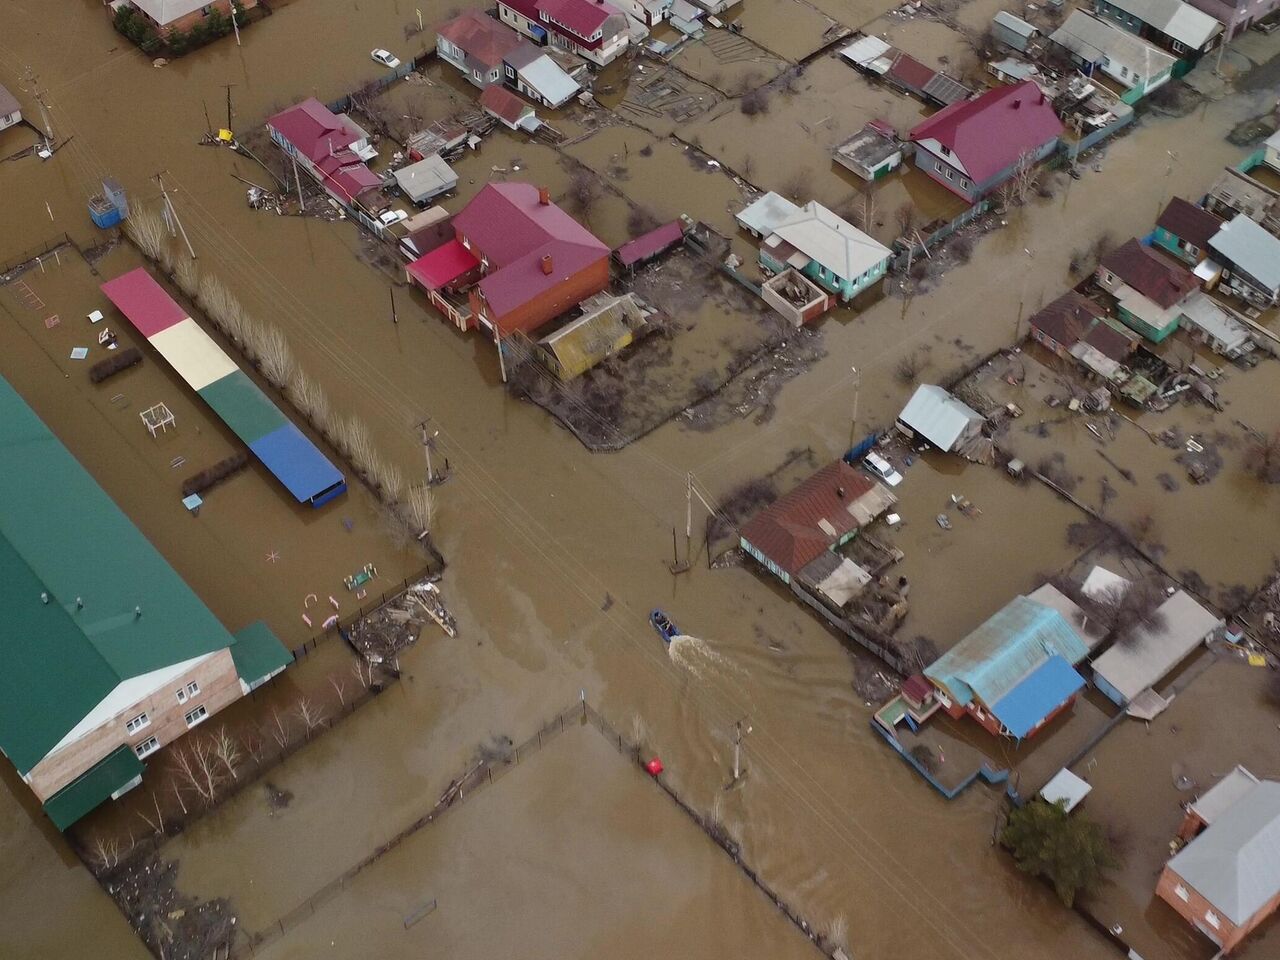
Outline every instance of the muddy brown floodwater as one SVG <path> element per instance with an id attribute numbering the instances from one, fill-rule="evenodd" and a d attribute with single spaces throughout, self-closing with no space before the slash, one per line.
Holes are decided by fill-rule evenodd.
<path id="1" fill-rule="evenodd" d="M 890 423 L 910 389 L 893 376 L 899 358 L 928 346 L 934 381 L 1009 341 L 1020 303 L 1036 305 L 1066 287 L 1070 252 L 1107 230 L 1121 236 L 1144 233 L 1170 193 L 1197 196 L 1237 151 L 1221 138 L 1238 121 L 1261 112 L 1266 92 L 1228 97 L 1181 119 L 1148 118 L 1054 196 L 1015 212 L 930 294 L 832 314 L 822 326 L 827 356 L 784 388 L 766 425 L 738 420 L 709 433 L 668 425 L 616 455 L 593 456 L 540 410 L 502 391 L 491 346 L 446 327 L 416 296 L 402 296 L 398 326 L 387 317 L 387 277 L 357 259 L 362 243 L 353 225 L 252 213 L 231 173 L 253 169 L 230 152 L 198 146 L 207 107 L 219 123 L 230 83 L 237 129 L 260 122 L 271 108 L 313 94 L 326 101 L 374 77 L 367 51 L 384 45 L 403 57 L 430 46 L 430 34 L 403 39 L 416 5 L 400 0 L 313 0 L 288 5 L 245 32 L 243 47 L 226 40 L 158 70 L 113 32 L 95 0 L 6 3 L 0 11 L 0 81 L 29 97 L 28 69 L 36 73 L 60 136 L 74 139 L 50 161 L 0 164 L 0 193 L 6 201 L 0 260 L 66 230 L 87 245 L 97 242 L 82 207 L 103 174 L 121 178 L 137 204 L 155 202 L 154 174 L 161 170 L 203 264 L 219 273 L 253 312 L 274 319 L 338 406 L 358 412 L 408 475 L 422 469 L 410 426 L 430 414 L 456 476 L 441 490 L 438 529 L 461 635 L 454 641 L 433 636 L 403 657 L 404 680 L 273 772 L 271 782 L 296 798 L 278 811 L 261 790 L 246 790 L 167 845 L 188 894 L 231 897 L 247 930 L 263 929 L 430 807 L 482 741 L 525 733 L 583 690 L 618 726 L 642 725 L 680 792 L 704 810 L 717 805 L 749 862 L 816 926 L 845 918 L 854 957 L 1043 958 L 1112 956 L 1104 940 L 990 846 L 998 795 L 977 788 L 946 804 L 867 730 L 872 711 L 853 692 L 850 656 L 802 609 L 748 568 L 669 575 L 670 527 L 683 522 L 686 472 L 714 496 L 772 469 L 799 446 L 832 458 L 848 445 L 855 365 L 861 373 L 860 424 Z M 1070 511 L 1039 489 L 1009 487 L 995 472 L 920 460 L 911 470 L 902 498 L 914 502 L 905 544 L 923 626 L 947 645 L 1067 556 L 1063 533 Z M 6 774 L 0 925 L 19 956 L 69 957 L 85 931 L 105 960 L 142 956 L 112 907 Z M 696 122 L 704 147 L 736 166 L 753 150 L 767 187 L 799 170 L 813 179 L 812 194 L 838 201 L 852 187 L 824 161 L 826 145 L 886 108 L 899 119 L 919 110 L 823 60 L 798 98 L 821 139 L 779 125 L 785 102 L 755 125 L 718 107 Z M 746 67 L 727 48 L 690 57 L 690 73 L 729 81 L 821 46 L 828 16 L 855 28 L 883 14 L 888 5 L 820 0 L 793 21 L 748 14 L 746 35 L 767 53 Z M 734 185 L 722 175 L 692 170 L 680 145 L 661 140 L 652 164 L 634 163 L 614 186 L 629 202 L 725 225 Z M 428 872 L 450 855 L 428 843 L 362 880 L 361 902 L 409 904 Z M 957 546 L 933 550 L 924 526 L 949 493 L 961 492 L 985 508 Z M 551 178 L 552 152 L 500 135 L 463 166 L 472 192 L 492 167 L 522 156 Z M 700 662 L 671 662 L 645 620 L 658 604 L 710 651 Z M 634 812 L 625 794 L 617 802 L 624 825 L 602 824 L 588 851 L 625 875 L 627 859 L 610 859 Z M 746 783 L 727 793 L 733 722 L 749 717 Z M 448 929 L 488 923 L 485 905 L 467 898 L 476 874 L 457 876 L 459 904 Z M 502 832 L 475 828 L 464 837 L 480 861 L 504 870 Z M 837 87 L 859 110 L 846 131 L 814 111 Z M 629 204 L 613 193 L 592 224 L 611 240 L 619 238 Z M 620 153 L 612 132 L 570 152 L 595 165 Z M 694 958 L 723 956 L 712 931 L 679 951 Z M 710 931 L 730 889 L 708 876 Z M 390 960 L 420 955 L 413 939 L 379 941 Z M 554 795 L 525 787 L 531 826 Z M 1167 176 L 1152 177 L 1151 156 L 1180 155 Z M 418 3 L 427 22 L 439 20 L 457 3 Z M 563 956 L 596 956 L 595 944 L 577 940 Z M 788 161 L 790 140 L 806 143 L 799 162 Z"/>

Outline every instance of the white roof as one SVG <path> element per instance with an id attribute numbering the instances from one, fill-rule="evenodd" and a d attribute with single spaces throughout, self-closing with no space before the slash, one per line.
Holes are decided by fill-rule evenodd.
<path id="1" fill-rule="evenodd" d="M 1101 566 L 1095 565 L 1086 578 L 1082 586 L 1082 591 L 1084 595 L 1096 600 L 1103 596 L 1107 592 L 1115 588 L 1127 588 L 1130 584 L 1129 580 Z"/>
<path id="2" fill-rule="evenodd" d="M 1209 241 L 1211 247 L 1270 291 L 1280 290 L 1280 238 L 1275 237 L 1243 214 L 1237 214 L 1231 221 L 1223 226 Z"/>
<path id="3" fill-rule="evenodd" d="M 1280 130 L 1278 130 L 1264 141 L 1264 146 L 1274 149 L 1280 150 Z"/>
<path id="4" fill-rule="evenodd" d="M 785 197 L 775 192 L 770 191 L 757 199 L 737 214 L 735 218 L 740 225 L 763 236 L 768 236 L 778 224 L 800 212 L 800 208 Z"/>
<path id="5" fill-rule="evenodd" d="M 414 201 L 431 197 L 451 189 L 457 184 L 457 175 L 439 155 L 432 154 L 419 161 L 394 171 L 393 175 L 400 188 Z"/>
<path id="6" fill-rule="evenodd" d="M 841 49 L 840 55 L 856 65 L 865 69 L 869 69 L 874 61 L 888 53 L 892 48 L 890 44 L 877 36 L 864 36 Z"/>
<path id="7" fill-rule="evenodd" d="M 1229 314 L 1203 291 L 1197 291 L 1180 307 L 1183 318 L 1190 325 L 1205 332 L 1211 339 L 1225 345 L 1224 349 L 1228 352 L 1242 346 L 1251 339 L 1248 329 Z"/>
<path id="8" fill-rule="evenodd" d="M 843 280 L 856 279 L 892 256 L 893 252 L 816 201 L 810 201 L 804 208 L 774 227 L 772 233 Z"/>
<path id="9" fill-rule="evenodd" d="M 1098 645 L 1103 635 L 1097 631 L 1086 629 L 1087 620 L 1082 609 L 1073 601 L 1050 583 L 1046 583 L 1027 595 L 1027 598 L 1059 612 L 1070 627 L 1079 637 L 1086 647 L 1091 650 Z"/>
<path id="10" fill-rule="evenodd" d="M 131 0 L 132 5 L 138 8 L 162 26 L 202 8 L 208 4 L 209 0 Z"/>
<path id="11" fill-rule="evenodd" d="M 1202 46 L 1223 29 L 1223 25 L 1213 17 L 1181 0 L 1108 0 L 1111 5 L 1134 16 L 1159 31 L 1195 50 L 1199 50 Z"/>
<path id="12" fill-rule="evenodd" d="M 1209 826 L 1218 819 L 1232 806 L 1250 792 L 1258 779 L 1242 765 L 1238 765 L 1190 805 L 1190 810 L 1198 815 Z"/>
<path id="13" fill-rule="evenodd" d="M 1170 68 L 1177 61 L 1174 57 L 1111 23 L 1075 9 L 1061 27 L 1050 36 L 1051 41 L 1064 47 L 1091 63 L 1106 62 L 1108 66 L 1123 67 L 1147 80 Z"/>
<path id="14" fill-rule="evenodd" d="M 1280 892 L 1280 781 L 1259 781 L 1227 810 L 1225 814 L 1169 861 L 1168 868 L 1212 904 L 1214 908 L 1238 926 L 1246 923 Z"/>
<path id="15" fill-rule="evenodd" d="M 1224 622 L 1215 614 L 1203 608 L 1186 592 L 1179 590 L 1157 609 L 1164 619 L 1164 627 L 1156 632 L 1141 626 L 1134 629 L 1128 643 L 1120 639 L 1092 663 L 1095 674 L 1104 680 L 1128 701 L 1148 687 L 1154 686 Z"/>
<path id="16" fill-rule="evenodd" d="M 1040 790 L 1040 796 L 1050 804 L 1063 801 L 1067 813 L 1074 809 L 1092 789 L 1091 785 L 1064 767 Z"/>
<path id="17" fill-rule="evenodd" d="M 535 90 L 554 107 L 560 106 L 579 92 L 580 86 L 576 81 L 547 55 L 543 54 L 524 66 L 519 68 L 518 72 L 526 84 Z"/>
<path id="18" fill-rule="evenodd" d="M 963 436 L 973 423 L 982 423 L 983 417 L 940 386 L 922 384 L 917 389 L 897 419 L 914 432 L 923 436 L 940 449 L 947 453 Z"/>

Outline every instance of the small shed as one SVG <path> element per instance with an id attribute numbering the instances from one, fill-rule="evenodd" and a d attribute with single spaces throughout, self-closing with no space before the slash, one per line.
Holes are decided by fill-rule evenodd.
<path id="1" fill-rule="evenodd" d="M 643 323 L 643 315 L 633 296 L 629 294 L 621 297 L 601 296 L 583 303 L 583 316 L 541 339 L 539 360 L 562 381 L 568 381 L 582 374 L 598 363 L 629 345 L 634 340 L 634 328 Z"/>
<path id="2" fill-rule="evenodd" d="M 943 452 L 951 452 L 980 435 L 985 418 L 940 386 L 921 384 L 898 416 L 897 426 L 910 437 L 921 437 Z"/>
<path id="3" fill-rule="evenodd" d="M 860 70 L 882 76 L 889 70 L 893 60 L 893 47 L 888 43 L 877 36 L 865 36 L 859 38 L 840 50 L 840 56 Z"/>
<path id="4" fill-rule="evenodd" d="M 1256 346 L 1248 329 L 1202 291 L 1197 291 L 1180 307 L 1181 313 L 1180 325 L 1191 334 L 1193 338 L 1207 343 L 1214 352 L 1229 359 L 1235 359 L 1251 351 Z"/>
<path id="5" fill-rule="evenodd" d="M 883 121 L 872 121 L 851 137 L 836 147 L 832 154 L 835 161 L 865 180 L 871 181 L 886 175 L 902 163 L 902 145 L 897 139 L 894 129 Z"/>
<path id="6" fill-rule="evenodd" d="M 439 155 L 433 154 L 392 172 L 393 176 L 399 188 L 410 201 L 416 205 L 422 205 L 436 197 L 455 189 L 458 179 L 456 173 Z"/>
<path id="7" fill-rule="evenodd" d="M 523 130 L 531 132 L 541 125 L 532 107 L 515 94 L 497 85 L 487 86 L 480 96 L 479 102 L 484 112 L 493 117 L 512 130 Z"/>
<path id="8" fill-rule="evenodd" d="M 1080 804 L 1092 789 L 1091 785 L 1066 768 L 1061 768 L 1039 792 L 1040 797 L 1050 804 L 1061 803 L 1065 811 L 1069 813 Z"/>
<path id="9" fill-rule="evenodd" d="M 774 232 L 775 228 L 784 222 L 801 213 L 801 209 L 781 194 L 771 191 L 761 196 L 735 215 L 736 222 L 751 235 L 762 238 Z"/>
<path id="10" fill-rule="evenodd" d="M 1007 11 L 999 11 L 994 17 L 992 23 L 992 32 L 997 41 L 1019 52 L 1026 52 L 1033 47 L 1041 34 L 1038 28 Z"/>
<path id="11" fill-rule="evenodd" d="M 623 244 L 614 251 L 614 256 L 620 266 L 630 270 L 654 259 L 673 247 L 682 243 L 684 236 L 683 222 L 678 219 L 646 233 Z"/>

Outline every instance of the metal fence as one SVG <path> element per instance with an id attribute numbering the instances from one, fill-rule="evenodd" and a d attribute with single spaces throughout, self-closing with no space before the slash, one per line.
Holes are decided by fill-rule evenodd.
<path id="1" fill-rule="evenodd" d="M 41 259 L 52 253 L 56 251 L 65 246 L 74 248 L 74 244 L 69 235 L 64 232 L 0 265 L 0 282 L 6 282 L 12 278 L 8 275 L 19 268 L 29 264 L 37 267 Z"/>
<path id="2" fill-rule="evenodd" d="M 452 782 L 432 808 L 340 875 L 327 883 L 286 914 L 253 934 L 238 928 L 227 958 L 253 957 L 313 915 L 321 907 L 343 892 L 359 874 L 418 832 L 497 781 L 520 764 L 529 760 L 567 729 L 586 724 L 592 727 L 623 756 L 643 768 L 644 758 L 638 745 L 622 735 L 583 697 L 554 716 L 506 756 L 480 761 L 459 778 Z M 712 817 L 700 813 L 678 793 L 671 784 L 660 776 L 649 776 L 647 777 L 726 853 L 751 882 L 825 955 L 840 956 L 840 950 L 829 954 L 820 944 L 818 934 L 759 874 L 742 859 L 740 848 Z M 435 908 L 432 901 L 405 917 L 406 928 Z"/>
<path id="3" fill-rule="evenodd" d="M 993 202 L 989 199 L 982 199 L 948 222 L 921 238 L 923 242 L 909 244 L 898 241 L 903 249 L 895 258 L 891 267 L 894 271 L 904 269 L 908 264 L 934 246 L 990 210 Z"/>
<path id="4" fill-rule="evenodd" d="M 371 599 L 355 612 L 339 620 L 327 630 L 313 636 L 291 652 L 295 660 L 303 658 L 315 650 L 320 643 L 335 636 L 346 638 L 346 631 L 354 624 L 404 594 L 410 585 L 430 575 L 437 568 L 432 564 L 428 564 L 415 574 L 403 580 L 400 585 L 383 592 L 378 599 Z"/>

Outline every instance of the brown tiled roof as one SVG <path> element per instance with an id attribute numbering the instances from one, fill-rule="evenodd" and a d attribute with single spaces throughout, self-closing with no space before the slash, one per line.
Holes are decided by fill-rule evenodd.
<path id="1" fill-rule="evenodd" d="M 1190 272 L 1175 264 L 1135 239 L 1132 239 L 1102 259 L 1100 267 L 1109 271 L 1162 308 L 1172 307 L 1200 285 Z"/>
<path id="2" fill-rule="evenodd" d="M 742 529 L 741 536 L 785 572 L 793 576 L 846 535 L 858 529 L 859 523 L 848 507 L 877 484 L 869 475 L 841 461 L 835 461 L 821 469 L 750 520 Z"/>
<path id="3" fill-rule="evenodd" d="M 1179 197 L 1174 197 L 1165 209 L 1158 220 L 1157 225 L 1180 239 L 1197 247 L 1201 250 L 1207 249 L 1209 239 L 1221 228 L 1223 221 L 1212 213 Z"/>

